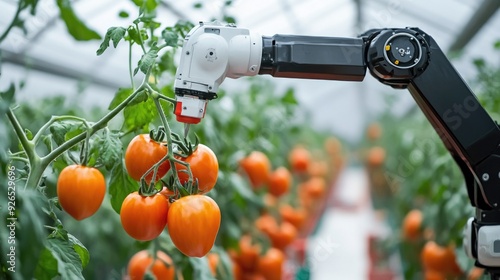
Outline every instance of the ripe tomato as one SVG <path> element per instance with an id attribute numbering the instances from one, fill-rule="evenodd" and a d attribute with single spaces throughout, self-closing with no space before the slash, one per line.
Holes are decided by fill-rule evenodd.
<path id="1" fill-rule="evenodd" d="M 168 230 L 171 238 L 174 244 L 181 252 L 190 257 L 203 257 L 210 251 L 214 243 L 220 226 L 221 218 L 221 213 L 219 207 L 213 199 L 204 195 L 191 195 L 183 197 L 172 203 L 168 215 Z"/>
<path id="2" fill-rule="evenodd" d="M 259 257 L 261 250 L 260 246 L 256 244 L 252 244 L 252 239 L 250 235 L 245 235 L 240 238 L 239 245 L 239 251 L 235 257 L 235 259 L 241 269 L 245 271 L 255 271 Z"/>
<path id="3" fill-rule="evenodd" d="M 310 157 L 311 157 L 310 153 L 305 147 L 301 146 L 297 146 L 292 149 L 292 150 L 289 155 L 289 162 L 291 167 L 294 172 L 300 173 L 304 173 L 308 171 L 308 169 L 310 162 Z"/>
<path id="4" fill-rule="evenodd" d="M 210 270 L 213 276 L 215 277 L 217 274 L 217 268 L 219 264 L 220 260 L 220 256 L 218 254 L 214 253 L 209 253 L 207 256 L 208 261 Z"/>
<path id="5" fill-rule="evenodd" d="M 404 240 L 411 241 L 416 241 L 421 235 L 421 229 L 423 218 L 422 212 L 418 209 L 414 209 L 409 212 L 408 212 L 403 221 L 402 228 L 402 236 Z"/>
<path id="6" fill-rule="evenodd" d="M 202 194 L 209 192 L 215 185 L 217 181 L 219 168 L 218 161 L 216 156 L 212 150 L 208 147 L 202 144 L 198 144 L 197 148 L 191 155 L 186 158 L 180 158 L 180 160 L 190 164 L 190 168 L 193 176 L 193 180 L 198 182 L 199 193 Z M 178 176 L 182 184 L 184 184 L 189 181 L 189 176 L 186 172 L 182 172 L 182 170 L 187 170 L 187 168 L 180 164 L 176 164 L 176 168 L 178 173 Z"/>
<path id="7" fill-rule="evenodd" d="M 167 224 L 167 220 L 169 209 L 169 204 L 167 199 L 162 194 L 158 193 L 152 196 L 142 196 L 137 192 L 133 192 L 127 196 L 123 202 L 120 213 L 121 222 L 124 229 L 130 236 L 137 240 L 144 241 L 151 240 L 159 236 Z"/>
<path id="8" fill-rule="evenodd" d="M 270 248 L 264 256 L 260 257 L 257 267 L 257 272 L 264 276 L 265 280 L 282 280 L 284 261 L 285 263 L 285 257 L 284 253 L 280 250 L 275 248 Z"/>
<path id="9" fill-rule="evenodd" d="M 150 265 L 153 261 L 152 257 L 147 250 L 143 250 L 138 252 L 129 260 L 128 269 L 128 275 L 130 280 L 143 280 L 147 270 L 150 267 L 150 273 L 156 277 L 156 279 L 169 280 L 175 279 L 175 269 L 172 260 L 168 255 L 161 251 L 157 251 L 156 259 L 151 268 Z"/>
<path id="10" fill-rule="evenodd" d="M 268 214 L 264 214 L 259 217 L 255 222 L 256 228 L 266 234 L 270 239 L 273 247 L 283 250 L 294 241 L 298 234 L 296 229 L 291 223 L 284 221 L 279 225 L 276 220 L 272 216 Z"/>
<path id="11" fill-rule="evenodd" d="M 269 192 L 270 193 L 275 196 L 278 197 L 288 192 L 290 188 L 292 181 L 292 176 L 288 169 L 284 167 L 278 167 L 276 170 L 271 173 L 268 184 Z"/>
<path id="12" fill-rule="evenodd" d="M 271 164 L 268 158 L 264 153 L 257 151 L 253 151 L 246 157 L 241 160 L 239 164 L 240 164 L 241 168 L 245 171 L 248 176 L 253 187 L 256 188 L 260 187 L 268 182 L 270 175 L 271 171 Z"/>
<path id="13" fill-rule="evenodd" d="M 134 137 L 129 144 L 125 153 L 125 163 L 127 171 L 131 178 L 137 181 L 139 181 L 144 174 L 155 164 L 167 155 L 167 147 L 151 139 L 148 134 L 141 134 Z M 163 177 L 171 167 L 169 161 L 165 161 L 159 166 L 155 180 L 156 182 Z M 146 176 L 146 180 L 149 184 L 153 176 L 153 171 Z"/>
<path id="14" fill-rule="evenodd" d="M 104 198 L 106 190 L 105 178 L 98 169 L 91 167 L 76 165 L 71 165 L 64 168 L 59 175 L 57 183 L 57 194 L 60 205 L 67 213 L 77 220 L 82 220 L 93 215 L 99 208 Z"/>
<path id="15" fill-rule="evenodd" d="M 327 186 L 326 184 L 326 180 L 322 177 L 312 177 L 302 184 L 300 188 L 300 192 L 304 192 L 305 194 L 304 195 L 308 196 L 313 199 L 317 199 L 321 198 L 325 194 Z"/>
<path id="16" fill-rule="evenodd" d="M 385 149 L 381 147 L 377 146 L 371 148 L 368 152 L 366 160 L 369 166 L 374 167 L 378 167 L 382 166 L 385 161 L 386 155 Z"/>
<path id="17" fill-rule="evenodd" d="M 282 218 L 283 220 L 288 222 L 295 226 L 297 230 L 300 230 L 304 224 L 306 220 L 307 216 L 307 212 L 302 208 L 294 209 L 292 206 L 288 205 L 282 205 L 279 210 Z"/>
<path id="18" fill-rule="evenodd" d="M 447 247 L 443 247 L 437 244 L 433 241 L 428 241 L 422 249 L 421 254 L 421 259 L 424 269 L 440 272 L 444 274 L 448 274 L 457 275 L 461 274 L 462 272 L 456 261 L 455 253 L 453 247 L 449 246 Z"/>

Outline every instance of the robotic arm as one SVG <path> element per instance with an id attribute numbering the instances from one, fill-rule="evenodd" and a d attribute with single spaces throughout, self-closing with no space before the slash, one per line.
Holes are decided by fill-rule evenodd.
<path id="1" fill-rule="evenodd" d="M 233 78 L 267 74 L 275 77 L 354 81 L 363 81 L 367 67 L 371 75 L 381 82 L 395 88 L 408 89 L 444 143 L 464 175 L 471 204 L 476 208 L 476 217 L 470 219 L 465 230 L 464 245 L 469 257 L 476 259 L 476 265 L 487 268 L 493 279 L 500 279 L 500 129 L 480 104 L 475 96 L 431 36 L 416 28 L 369 30 L 357 38 L 349 38 L 279 35 L 269 37 L 257 35 L 249 30 L 219 23 L 200 23 L 186 36 L 179 67 L 176 74 L 175 91 L 177 101 L 175 113 L 179 121 L 190 124 L 198 123 L 204 116 L 208 101 L 217 97 L 216 92 L 226 77 Z"/>

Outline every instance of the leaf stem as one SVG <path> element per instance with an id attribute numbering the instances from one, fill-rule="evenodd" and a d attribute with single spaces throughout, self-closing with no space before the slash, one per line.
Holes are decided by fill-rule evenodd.
<path id="1" fill-rule="evenodd" d="M 129 43 L 129 74 L 131 82 L 131 85 L 134 90 L 135 88 L 135 84 L 133 76 L 132 61 L 132 53 L 133 47 L 132 49 L 133 43 L 131 40 Z"/>
<path id="2" fill-rule="evenodd" d="M 29 164 L 29 160 L 26 158 L 18 156 L 12 156 L 8 158 L 11 160 L 20 161 L 25 163 L 28 164 Z"/>

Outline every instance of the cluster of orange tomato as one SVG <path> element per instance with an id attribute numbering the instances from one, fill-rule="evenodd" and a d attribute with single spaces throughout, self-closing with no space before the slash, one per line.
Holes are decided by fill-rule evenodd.
<path id="1" fill-rule="evenodd" d="M 263 188 L 268 188 L 263 197 L 265 206 L 260 216 L 254 223 L 254 227 L 258 232 L 241 236 L 238 250 L 228 252 L 233 259 L 235 279 L 240 280 L 255 279 L 274 280 L 283 279 L 285 272 L 284 265 L 288 257 L 287 253 L 294 249 L 294 242 L 310 234 L 320 214 L 321 207 L 326 201 L 331 181 L 343 162 L 340 152 L 340 143 L 332 138 L 324 144 L 330 156 L 330 162 L 323 159 L 316 159 L 305 146 L 296 146 L 290 152 L 288 157 L 289 167 L 280 166 L 273 169 L 269 160 L 265 154 L 258 151 L 254 151 L 240 161 L 240 167 L 248 177 L 254 190 L 258 192 Z M 263 235 L 269 242 L 269 247 L 266 251 L 267 244 L 258 235 Z"/>

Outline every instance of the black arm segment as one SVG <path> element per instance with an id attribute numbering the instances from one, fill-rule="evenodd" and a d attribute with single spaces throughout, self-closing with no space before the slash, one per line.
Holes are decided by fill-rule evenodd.
<path id="1" fill-rule="evenodd" d="M 364 41 L 360 38 L 347 38 L 325 37 L 282 35 L 276 35 L 272 37 L 263 37 L 263 46 L 261 66 L 259 74 L 269 74 L 275 77 L 300 78 L 313 79 L 355 81 L 362 81 L 366 73 L 366 66 L 363 57 Z"/>

